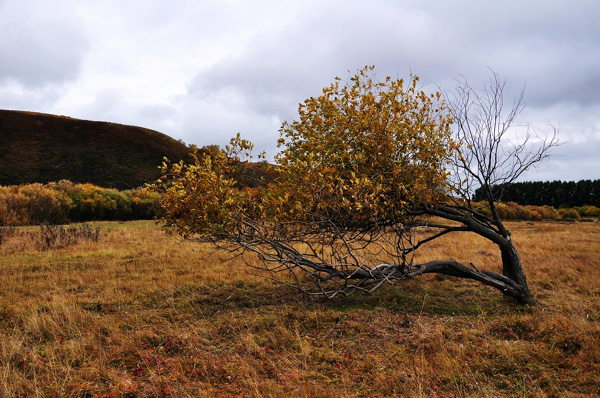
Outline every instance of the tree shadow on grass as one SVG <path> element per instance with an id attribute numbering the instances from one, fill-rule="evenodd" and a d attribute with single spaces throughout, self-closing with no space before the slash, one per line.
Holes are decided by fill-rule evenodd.
<path id="1" fill-rule="evenodd" d="M 385 286 L 372 293 L 357 292 L 348 296 L 340 295 L 330 299 L 319 298 L 305 294 L 296 289 L 262 280 L 253 282 L 242 281 L 224 282 L 214 285 L 198 287 L 190 299 L 193 300 L 193 305 L 198 308 L 206 315 L 224 311 L 238 311 L 248 309 L 265 309 L 284 305 L 298 307 L 328 309 L 341 312 L 357 310 L 373 310 L 380 309 L 395 313 L 404 313 L 452 316 L 477 316 L 484 313 L 502 314 L 525 310 L 511 299 L 506 299 L 497 291 L 474 282 L 449 278 L 426 277 L 425 278 L 409 280 L 392 285 Z"/>

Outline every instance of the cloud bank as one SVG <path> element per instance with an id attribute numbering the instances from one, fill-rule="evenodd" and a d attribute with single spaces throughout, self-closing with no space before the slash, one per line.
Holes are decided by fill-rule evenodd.
<path id="1" fill-rule="evenodd" d="M 537 0 L 495 3 L 461 0 L 450 2 L 440 0 L 410 1 L 374 0 L 340 1 L 177 1 L 65 1 L 59 6 L 50 2 L 0 0 L 0 107 L 63 114 L 75 117 L 140 125 L 198 145 L 224 144 L 238 131 L 273 156 L 281 122 L 295 118 L 298 103 L 321 92 L 336 76 L 344 77 L 366 65 L 375 65 L 379 76 L 405 77 L 414 72 L 431 88 L 451 89 L 457 77 L 464 76 L 474 87 L 486 83 L 492 69 L 507 81 L 507 94 L 514 97 L 525 85 L 527 106 L 521 120 L 543 128 L 549 123 L 560 127 L 565 144 L 558 148 L 555 157 L 523 177 L 527 179 L 569 179 L 600 178 L 600 109 L 600 27 L 596 20 L 600 12 L 600 3 L 593 0 L 573 2 Z"/>

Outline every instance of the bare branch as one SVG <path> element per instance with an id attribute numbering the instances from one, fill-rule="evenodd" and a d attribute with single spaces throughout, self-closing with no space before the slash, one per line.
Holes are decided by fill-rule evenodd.
<path id="1" fill-rule="evenodd" d="M 551 133 L 543 132 L 529 125 L 517 125 L 516 120 L 525 108 L 523 87 L 509 109 L 504 106 L 505 84 L 493 70 L 492 75 L 487 85 L 480 92 L 472 87 L 465 78 L 460 79 L 454 91 L 445 93 L 450 106 L 455 125 L 455 137 L 461 144 L 460 153 L 450 161 L 454 189 L 464 200 L 469 200 L 474 188 L 479 186 L 488 187 L 514 182 L 526 171 L 538 164 L 549 156 L 554 148 L 560 144 L 557 127 L 550 125 Z M 510 136 L 514 132 L 514 137 Z"/>

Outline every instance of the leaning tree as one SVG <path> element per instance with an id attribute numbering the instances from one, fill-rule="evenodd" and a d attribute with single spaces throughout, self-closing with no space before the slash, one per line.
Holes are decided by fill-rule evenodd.
<path id="1" fill-rule="evenodd" d="M 367 67 L 345 80 L 338 78 L 317 97 L 311 97 L 299 105 L 299 120 L 282 123 L 279 142 L 280 151 L 265 183 L 251 188 L 240 184 L 247 166 L 252 164 L 252 144 L 238 136 L 224 150 L 200 153 L 192 164 L 164 164 L 162 177 L 154 187 L 163 191 L 164 222 L 169 229 L 189 239 L 215 243 L 218 247 L 238 253 L 252 252 L 255 256 L 244 256 L 248 265 L 265 271 L 267 276 L 308 293 L 329 297 L 361 291 L 371 291 L 383 285 L 428 273 L 436 273 L 473 279 L 493 287 L 525 304 L 534 304 L 517 250 L 496 209 L 495 193 L 488 189 L 485 204 L 470 201 L 471 190 L 476 186 L 490 187 L 513 181 L 529 168 L 544 159 L 557 143 L 557 134 L 537 140 L 533 130 L 527 130 L 520 141 L 510 133 L 515 118 L 524 107 L 520 96 L 506 114 L 503 108 L 504 84 L 494 75 L 485 91 L 478 92 L 463 80 L 452 94 L 427 94 L 418 87 L 418 78 L 375 80 L 373 67 Z M 494 243 L 499 249 L 502 273 L 484 270 L 472 263 L 464 264 L 453 258 L 419 262 L 416 251 L 450 232 L 473 232 Z"/>

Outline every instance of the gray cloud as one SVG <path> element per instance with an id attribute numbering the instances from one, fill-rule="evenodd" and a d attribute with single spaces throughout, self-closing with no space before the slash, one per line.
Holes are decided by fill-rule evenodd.
<path id="1" fill-rule="evenodd" d="M 582 133 L 580 115 L 600 100 L 600 30 L 594 16 L 600 14 L 600 4 L 591 1 L 572 4 L 561 2 L 504 2 L 491 8 L 486 3 L 425 1 L 402 3 L 383 1 L 346 3 L 343 8 L 336 2 L 330 1 L 315 9 L 303 9 L 283 31 L 256 36 L 243 51 L 224 59 L 198 74 L 188 88 L 192 96 L 217 96 L 234 98 L 232 112 L 244 120 L 244 115 L 276 116 L 280 121 L 294 117 L 297 104 L 305 98 L 316 94 L 336 76 L 342 76 L 367 64 L 376 64 L 379 74 L 403 77 L 412 71 L 436 86 L 451 88 L 457 75 L 465 75 L 475 87 L 486 82 L 490 75 L 489 67 L 498 72 L 507 82 L 508 102 L 525 85 L 528 107 L 522 116 L 542 128 L 549 122 L 562 125 L 566 144 L 557 151 L 557 160 L 570 166 L 539 168 L 528 175 L 547 179 L 545 171 L 584 174 L 582 169 L 573 166 L 579 157 L 575 155 L 581 148 L 571 143 L 573 135 L 596 149 L 599 143 L 589 135 L 598 133 L 598 126 L 588 121 L 587 127 L 596 133 Z M 591 157 L 588 162 L 598 165 L 585 175 L 596 172 L 600 167 L 598 160 Z M 570 112 L 556 110 L 569 108 Z"/>
<path id="2" fill-rule="evenodd" d="M 536 168 L 529 171 L 519 180 L 523 181 L 534 180 L 553 181 L 551 180 L 574 181 L 585 179 L 595 180 L 600 178 L 598 171 L 598 148 L 600 148 L 600 138 L 591 137 L 591 138 L 578 142 L 567 142 L 555 150 L 550 158 Z"/>
<path id="3" fill-rule="evenodd" d="M 299 102 L 302 98 L 312 95 L 334 77 L 369 64 L 376 64 L 381 74 L 405 75 L 412 71 L 427 80 L 446 86 L 461 73 L 474 81 L 486 79 L 488 72 L 486 67 L 491 67 L 519 88 L 527 82 L 528 102 L 550 104 L 560 101 L 593 102 L 600 100 L 600 72 L 596 66 L 600 64 L 600 34 L 592 15 L 600 15 L 600 6 L 591 2 L 574 4 L 527 2 L 506 2 L 491 9 L 483 3 L 461 2 L 415 2 L 407 8 L 390 1 L 373 1 L 366 7 L 362 2 L 348 3 L 344 8 L 335 2 L 327 2 L 316 10 L 303 10 L 285 30 L 256 37 L 242 52 L 223 60 L 200 74 L 190 88 L 192 94 L 201 89 L 209 92 L 235 86 L 260 112 L 265 105 L 270 110 L 284 102 Z M 273 98 L 273 104 L 265 103 L 265 98 Z"/>
<path id="4" fill-rule="evenodd" d="M 600 169 L 600 158 L 589 155 L 600 151 L 600 113 L 600 27 L 596 20 L 600 12 L 600 3 L 595 0 L 568 2 L 556 0 L 509 0 L 493 3 L 468 0 L 369 0 L 348 1 L 334 0 L 262 0 L 226 2 L 144 0 L 119 1 L 67 0 L 62 8 L 44 1 L 0 1 L 0 28 L 7 33 L 0 38 L 0 106 L 41 111 L 146 126 L 199 145 L 223 144 L 239 131 L 273 156 L 281 122 L 295 118 L 298 104 L 308 97 L 315 96 L 337 76 L 343 77 L 366 65 L 376 65 L 378 76 L 406 77 L 412 72 L 420 76 L 427 89 L 451 88 L 460 74 L 476 87 L 489 79 L 489 66 L 507 81 L 508 102 L 525 85 L 527 107 L 521 119 L 543 128 L 549 122 L 560 127 L 566 143 L 557 150 L 557 157 L 526 176 L 531 179 L 556 174 L 588 177 Z"/>
<path id="5" fill-rule="evenodd" d="M 27 87 L 39 86 L 51 83 L 60 83 L 74 79 L 80 71 L 83 58 L 88 45 L 82 25 L 76 16 L 65 7 L 58 7 L 51 3 L 38 4 L 27 2 L 5 1 L 0 4 L 0 60 L 0 80 L 14 81 Z"/>
<path id="6" fill-rule="evenodd" d="M 343 76 L 377 60 L 380 73 L 388 72 L 395 74 L 400 70 L 408 74 L 410 70 L 410 63 L 404 60 L 402 45 L 416 49 L 408 38 L 410 33 L 427 26 L 427 18 L 419 12 L 405 11 L 388 2 L 372 2 L 367 12 L 361 11 L 365 4 L 349 3 L 344 8 L 334 1 L 316 9 L 307 6 L 297 14 L 296 18 L 279 31 L 262 33 L 255 36 L 241 52 L 228 56 L 197 75 L 188 87 L 189 93 L 194 98 L 210 97 L 224 101 L 231 99 L 231 114 L 251 114 L 264 119 L 288 120 L 295 116 L 298 104 L 308 97 L 316 95 L 337 76 Z M 383 26 L 395 26 L 389 30 Z M 243 129 L 253 126 L 239 126 Z"/>
<path id="7" fill-rule="evenodd" d="M 49 85 L 33 90 L 26 90 L 20 85 L 15 82 L 8 84 L 0 85 L 0 108 L 22 110 L 29 110 L 33 107 L 41 109 L 50 108 L 57 101 L 61 98 L 62 92 L 62 88 L 55 85 Z"/>
<path id="8" fill-rule="evenodd" d="M 441 29 L 449 34 L 445 38 L 446 45 L 456 48 L 455 57 L 464 57 L 475 68 L 466 66 L 461 73 L 474 77 L 479 77 L 480 72 L 473 70 L 485 65 L 498 70 L 508 81 L 527 83 L 527 97 L 530 104 L 550 105 L 557 102 L 574 101 L 582 104 L 600 101 L 600 90 L 597 90 L 600 74 L 596 65 L 600 64 L 600 29 L 596 19 L 600 12 L 600 3 L 593 1 L 567 2 L 561 1 L 530 1 L 526 2 L 510 1 L 498 3 L 491 7 L 485 2 L 474 3 L 466 1 L 441 3 L 429 8 L 430 15 L 436 15 L 436 20 L 442 23 Z"/>

